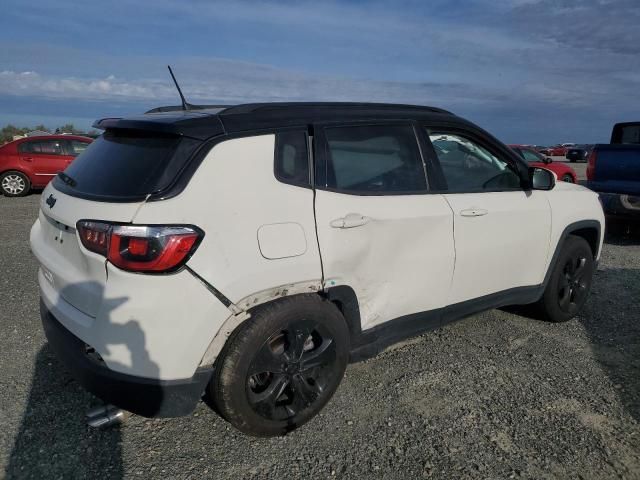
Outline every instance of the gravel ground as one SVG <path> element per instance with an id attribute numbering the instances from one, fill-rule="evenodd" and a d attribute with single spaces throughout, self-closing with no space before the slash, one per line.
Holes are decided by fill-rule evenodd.
<path id="1" fill-rule="evenodd" d="M 59 366 L 46 345 L 39 322 L 36 263 L 28 249 L 28 232 L 37 211 L 39 194 L 20 199 L 0 198 L 0 362 L 3 374 L 0 379 L 0 470 L 9 478 L 328 478 L 335 476 L 341 478 L 640 478 L 640 235 L 608 237 L 591 297 L 581 317 L 561 325 L 543 323 L 498 309 L 469 318 L 394 347 L 367 362 L 351 365 L 336 395 L 320 415 L 299 430 L 279 439 L 253 439 L 237 433 L 202 403 L 191 417 L 156 421 L 133 416 L 123 426 L 107 431 L 93 431 L 83 425 L 83 415 L 97 400 L 82 390 Z"/>

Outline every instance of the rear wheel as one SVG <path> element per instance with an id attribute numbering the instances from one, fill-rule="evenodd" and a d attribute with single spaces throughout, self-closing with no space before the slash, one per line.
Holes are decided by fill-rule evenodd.
<path id="1" fill-rule="evenodd" d="M 12 197 L 17 197 L 26 195 L 30 191 L 31 185 L 27 176 L 20 172 L 16 171 L 8 171 L 0 174 L 0 189 L 5 196 Z"/>
<path id="2" fill-rule="evenodd" d="M 586 302 L 591 286 L 594 269 L 594 260 L 591 248 L 585 239 L 576 236 L 570 235 L 566 240 L 559 255 L 543 295 L 539 302 L 539 306 L 544 319 L 554 322 L 562 322 L 570 320 L 579 312 Z"/>
<path id="3" fill-rule="evenodd" d="M 569 174 L 566 174 L 562 176 L 562 181 L 571 183 L 575 183 L 574 182 L 573 176 Z"/>
<path id="4" fill-rule="evenodd" d="M 319 412 L 329 400 L 339 385 L 347 365 L 349 352 L 349 333 L 342 315 L 334 305 L 315 294 L 287 298 L 252 311 L 252 317 L 233 334 L 217 361 L 214 377 L 209 385 L 209 394 L 221 415 L 234 426 L 245 433 L 257 436 L 272 436 L 284 434 L 305 423 Z"/>

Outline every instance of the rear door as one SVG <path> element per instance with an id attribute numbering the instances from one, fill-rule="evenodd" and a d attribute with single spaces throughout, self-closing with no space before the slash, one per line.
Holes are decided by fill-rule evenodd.
<path id="1" fill-rule="evenodd" d="M 316 197 L 315 204 L 318 236 L 326 288 L 344 284 L 353 288 L 358 300 L 363 330 L 405 315 L 437 309 L 444 306 L 452 277 L 454 260 L 452 212 L 442 195 L 430 193 L 426 179 L 425 166 L 412 124 L 408 123 L 320 125 L 315 126 Z"/>
<path id="2" fill-rule="evenodd" d="M 453 210 L 456 254 L 455 271 L 447 303 L 451 305 L 518 287 L 538 285 L 542 282 L 549 246 L 551 223 L 551 210 L 544 191 L 526 191 L 521 188 L 519 175 L 513 159 L 480 134 L 470 131 L 429 126 L 427 132 L 446 183 L 445 198 Z"/>
<path id="3" fill-rule="evenodd" d="M 18 146 L 21 160 L 32 164 L 34 175 L 39 178 L 38 184 L 45 184 L 53 178 L 58 173 L 66 168 L 67 164 L 66 159 L 69 158 L 64 149 L 63 144 L 64 140 L 54 139 L 46 140 L 41 139 L 37 140 L 23 142 Z"/>

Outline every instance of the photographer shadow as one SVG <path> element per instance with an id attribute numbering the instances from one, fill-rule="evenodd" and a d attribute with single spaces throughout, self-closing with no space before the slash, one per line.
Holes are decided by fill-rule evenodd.
<path id="1" fill-rule="evenodd" d="M 105 403 L 87 391 L 74 379 L 65 366 L 57 358 L 49 344 L 45 344 L 37 353 L 29 395 L 19 430 L 14 443 L 6 470 L 6 478 L 123 478 L 124 474 L 122 455 L 122 432 L 120 424 L 104 430 L 87 427 L 84 416 L 90 408 Z M 109 352 L 111 347 L 125 348 L 129 351 L 130 362 L 132 367 L 143 367 L 146 372 L 159 372 L 158 367 L 151 360 L 145 347 L 145 336 L 137 321 L 129 318 L 125 323 L 112 321 L 112 312 L 121 305 L 127 302 L 128 298 L 106 299 L 102 296 L 101 304 L 104 312 L 99 320 L 109 322 L 109 328 L 103 330 L 109 333 L 100 337 L 101 345 L 91 345 L 99 352 Z M 66 287 L 97 291 L 103 294 L 102 287 L 92 282 Z M 63 289 L 60 298 L 66 297 Z"/>

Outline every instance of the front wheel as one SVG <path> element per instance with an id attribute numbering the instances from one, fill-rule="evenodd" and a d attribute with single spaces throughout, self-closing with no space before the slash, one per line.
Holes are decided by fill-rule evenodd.
<path id="1" fill-rule="evenodd" d="M 569 174 L 566 174 L 562 176 L 562 181 L 571 183 L 575 183 L 574 182 L 573 176 Z"/>
<path id="2" fill-rule="evenodd" d="M 314 294 L 286 298 L 254 310 L 250 319 L 237 330 L 228 341 L 216 362 L 214 377 L 207 388 L 216 408 L 224 418 L 241 431 L 254 436 L 273 436 L 285 434 L 308 421 L 322 409 L 336 390 L 345 372 L 349 354 L 349 334 L 344 318 L 333 304 Z"/>
<path id="3" fill-rule="evenodd" d="M 566 240 L 560 252 L 543 295 L 539 302 L 539 306 L 544 319 L 553 322 L 562 322 L 570 320 L 579 312 L 586 302 L 591 287 L 594 270 L 594 259 L 592 250 L 586 240 L 580 237 L 569 235 Z"/>
<path id="4" fill-rule="evenodd" d="M 8 171 L 0 174 L 0 189 L 5 196 L 12 197 L 17 197 L 26 195 L 29 191 L 31 187 L 28 177 L 22 173 L 17 171 Z"/>

